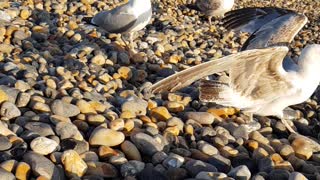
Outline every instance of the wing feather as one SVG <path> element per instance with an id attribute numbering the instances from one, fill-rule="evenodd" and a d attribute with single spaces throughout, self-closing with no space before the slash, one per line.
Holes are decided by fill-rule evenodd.
<path id="1" fill-rule="evenodd" d="M 282 61 L 284 56 L 288 53 L 288 48 L 284 46 L 276 46 L 278 47 L 273 47 L 262 49 L 257 49 L 244 51 L 221 58 L 220 59 L 212 60 L 184 70 L 159 81 L 150 87 L 149 87 L 148 91 L 152 93 L 159 93 L 168 91 L 172 92 L 187 86 L 200 79 L 213 74 L 225 71 L 228 71 L 232 69 L 237 69 L 236 67 L 242 64 L 249 65 L 245 62 L 249 61 L 251 62 L 255 61 L 257 62 L 261 61 L 265 63 L 269 61 L 273 58 L 279 58 L 278 61 Z M 237 68 L 242 71 L 246 71 L 246 69 L 242 68 Z M 249 76 L 249 74 L 244 74 L 244 76 Z M 241 72 L 237 73 L 241 75 Z"/>

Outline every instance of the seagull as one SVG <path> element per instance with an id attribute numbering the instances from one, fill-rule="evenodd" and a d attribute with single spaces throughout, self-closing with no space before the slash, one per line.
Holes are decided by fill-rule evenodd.
<path id="1" fill-rule="evenodd" d="M 113 9 L 108 11 L 104 11 L 100 12 L 93 17 L 84 17 L 83 20 L 92 25 L 98 26 L 104 30 L 109 33 L 129 34 L 130 47 L 128 48 L 134 51 L 133 46 L 133 37 L 134 33 L 142 29 L 150 22 L 152 15 L 152 8 L 150 0 L 130 0 L 127 3 L 116 7 Z M 125 41 L 121 35 L 122 40 Z M 125 43 L 127 47 L 129 46 Z"/>
<path id="2" fill-rule="evenodd" d="M 235 107 L 249 114 L 254 114 L 262 116 L 277 116 L 291 133 L 296 133 L 286 120 L 283 111 L 286 107 L 304 102 L 311 96 L 316 89 L 320 81 L 319 68 L 320 70 L 320 44 L 308 44 L 302 51 L 297 64 L 292 59 L 288 57 L 289 47 L 288 45 L 307 22 L 307 17 L 294 11 L 270 7 L 265 8 L 247 8 L 231 11 L 227 13 L 224 19 L 224 25 L 228 28 L 241 31 L 251 32 L 251 35 L 245 43 L 240 52 L 226 56 L 222 58 L 206 62 L 189 68 L 165 78 L 154 84 L 146 91 L 150 93 L 173 92 L 189 85 L 196 81 L 200 80 L 199 87 L 199 99 L 203 102 L 214 102 L 224 106 Z M 219 72 L 227 72 L 228 76 L 226 80 L 202 80 L 206 77 Z"/>
<path id="3" fill-rule="evenodd" d="M 197 10 L 201 12 L 208 17 L 209 23 L 211 26 L 212 24 L 212 22 L 211 21 L 213 16 L 218 17 L 223 17 L 225 13 L 231 10 L 234 4 L 234 0 L 197 0 L 194 7 L 194 5 L 189 5 L 189 8 Z"/>

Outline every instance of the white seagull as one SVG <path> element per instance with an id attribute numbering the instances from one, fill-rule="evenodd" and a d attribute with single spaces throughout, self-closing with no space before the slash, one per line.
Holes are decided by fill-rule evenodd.
<path id="1" fill-rule="evenodd" d="M 245 8 L 229 12 L 224 19 L 225 26 L 231 29 L 250 32 L 252 33 L 240 52 L 215 60 L 210 61 L 184 70 L 157 82 L 148 89 L 150 93 L 158 93 L 168 91 L 172 92 L 189 85 L 198 80 L 215 73 L 226 71 L 229 75 L 227 81 L 217 80 L 201 80 L 199 89 L 200 89 L 199 99 L 204 102 L 214 102 L 221 105 L 235 107 L 240 109 L 247 113 L 263 116 L 275 116 L 279 118 L 291 133 L 296 133 L 285 119 L 283 111 L 286 107 L 304 102 L 311 96 L 318 86 L 320 79 L 320 45 L 316 44 L 306 46 L 302 51 L 297 64 L 287 56 L 289 49 L 287 45 L 292 41 L 294 37 L 307 22 L 307 16 L 288 10 L 268 7 L 270 8 Z"/>
<path id="2" fill-rule="evenodd" d="M 111 33 L 129 34 L 130 47 L 133 51 L 133 33 L 138 31 L 142 29 L 150 22 L 152 15 L 152 8 L 150 0 L 129 0 L 129 2 L 113 9 L 108 11 L 104 11 L 100 12 L 93 17 L 86 17 L 82 19 L 86 22 L 99 27 L 106 31 L 106 32 Z"/>
<path id="3" fill-rule="evenodd" d="M 195 9 L 199 11 L 208 17 L 209 22 L 210 26 L 212 24 L 211 19 L 212 21 L 212 17 L 223 17 L 225 13 L 231 10 L 234 4 L 234 0 L 197 0 L 195 4 L 195 7 L 189 5 L 190 8 Z"/>

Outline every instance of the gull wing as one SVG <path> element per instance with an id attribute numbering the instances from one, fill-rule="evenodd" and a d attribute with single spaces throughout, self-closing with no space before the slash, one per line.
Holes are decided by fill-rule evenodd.
<path id="1" fill-rule="evenodd" d="M 261 61 L 266 62 L 270 61 L 278 57 L 280 61 L 284 59 L 282 55 L 287 54 L 288 48 L 284 46 L 276 46 L 278 47 L 273 47 L 262 49 L 257 49 L 244 51 L 221 58 L 197 65 L 193 67 L 184 70 L 159 81 L 153 85 L 149 87 L 148 91 L 152 93 L 159 93 L 168 91 L 172 92 L 187 86 L 200 79 L 218 72 L 228 71 L 231 69 L 235 70 L 237 66 L 241 66 L 241 64 L 249 64 L 245 62 L 252 62 L 256 63 Z M 239 67 L 239 70 L 246 71 L 245 69 Z M 235 87 L 239 90 L 243 86 Z M 248 76 L 249 71 L 245 76 Z M 234 71 L 231 72 L 236 75 Z M 251 74 L 253 71 L 250 71 Z"/>
<path id="2" fill-rule="evenodd" d="M 241 97 L 243 97 L 254 101 L 255 100 L 271 101 L 280 96 L 286 95 L 288 91 L 292 86 L 292 84 L 289 73 L 284 70 L 282 66 L 282 62 L 288 52 L 288 48 L 284 46 L 279 49 L 274 50 L 277 52 L 272 52 L 267 56 L 261 56 L 254 58 L 248 58 L 242 62 L 238 61 L 230 68 L 229 75 L 230 81 L 229 85 L 233 92 L 237 93 Z"/>
<path id="3" fill-rule="evenodd" d="M 226 13 L 223 22 L 224 27 L 230 30 L 237 31 L 247 32 L 251 34 L 250 36 L 243 46 L 241 50 L 255 49 L 268 47 L 272 46 L 283 45 L 287 45 L 293 40 L 297 33 L 301 30 L 308 20 L 306 16 L 302 14 L 299 14 L 291 10 L 272 7 L 254 8 L 246 8 L 230 11 Z"/>
<path id="4" fill-rule="evenodd" d="M 122 5 L 115 8 L 109 11 L 104 11 L 100 12 L 93 17 L 92 22 L 94 24 L 102 28 L 108 32 L 111 33 L 122 33 L 127 31 L 136 23 L 137 19 L 131 12 L 129 4 L 128 3 L 123 5 Z"/>

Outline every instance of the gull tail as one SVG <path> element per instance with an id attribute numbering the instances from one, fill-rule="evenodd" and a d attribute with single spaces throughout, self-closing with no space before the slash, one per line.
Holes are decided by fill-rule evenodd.
<path id="1" fill-rule="evenodd" d="M 230 87 L 227 83 L 222 82 L 213 80 L 202 80 L 200 81 L 199 90 L 200 92 L 199 97 L 200 101 L 205 102 L 214 102 L 221 105 L 227 106 L 231 104 L 232 100 L 232 91 Z"/>
<path id="2" fill-rule="evenodd" d="M 94 23 L 93 23 L 92 19 L 94 18 L 92 17 L 83 17 L 82 20 L 83 21 L 87 23 L 88 24 L 95 26 L 98 26 Z"/>
<path id="3" fill-rule="evenodd" d="M 186 4 L 186 7 L 192 10 L 201 11 L 197 5 L 195 4 Z"/>

